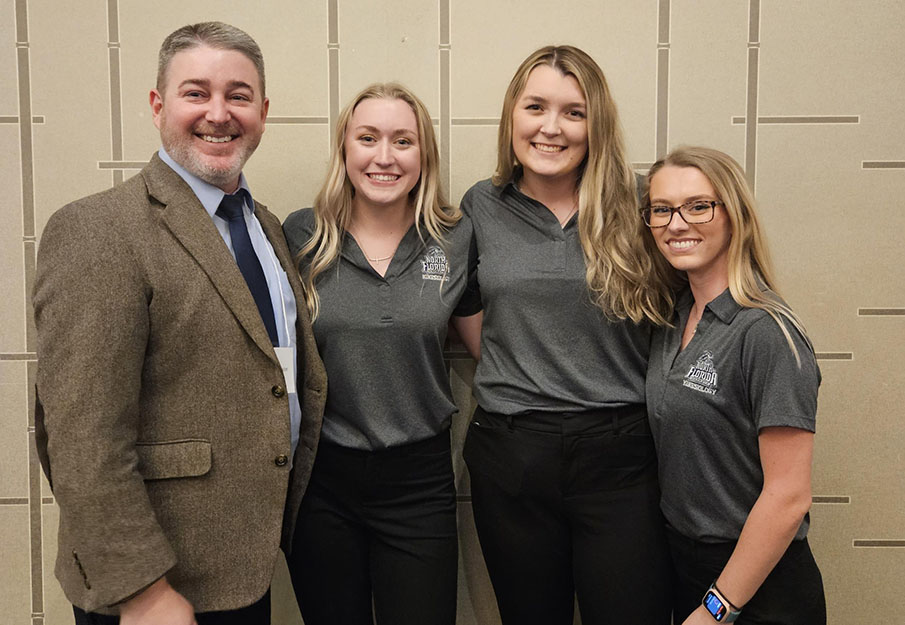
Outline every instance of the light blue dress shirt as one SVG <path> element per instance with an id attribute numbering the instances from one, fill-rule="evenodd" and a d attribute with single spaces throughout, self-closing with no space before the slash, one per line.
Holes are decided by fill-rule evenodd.
<path id="1" fill-rule="evenodd" d="M 296 302 L 286 274 L 283 270 L 254 212 L 254 207 L 246 204 L 243 211 L 250 240 L 264 272 L 274 313 L 280 347 L 291 347 L 296 372 L 298 372 L 297 347 L 295 330 L 297 314 Z M 169 166 L 188 184 L 210 216 L 233 257 L 235 258 L 227 221 L 215 214 L 225 194 L 222 190 L 198 178 L 173 160 L 161 146 L 158 155 Z M 288 394 L 290 408 L 291 442 L 291 453 L 293 458 L 298 443 L 301 413 L 297 392 Z M 246 189 L 250 194 L 244 174 L 240 174 L 239 187 Z"/>

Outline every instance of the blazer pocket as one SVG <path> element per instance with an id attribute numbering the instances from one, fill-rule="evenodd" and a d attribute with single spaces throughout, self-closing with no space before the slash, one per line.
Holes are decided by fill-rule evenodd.
<path id="1" fill-rule="evenodd" d="M 139 462 L 138 469 L 145 480 L 157 480 L 164 479 L 201 476 L 209 472 L 211 468 L 211 442 L 197 439 L 187 440 L 144 442 L 137 442 L 136 447 Z"/>

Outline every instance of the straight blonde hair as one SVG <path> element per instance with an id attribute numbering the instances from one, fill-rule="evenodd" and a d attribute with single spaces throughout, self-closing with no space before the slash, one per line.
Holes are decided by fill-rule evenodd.
<path id="1" fill-rule="evenodd" d="M 729 290 L 734 300 L 743 307 L 760 309 L 768 313 L 779 326 L 800 367 L 800 356 L 785 321 L 789 322 L 810 347 L 810 342 L 801 320 L 780 298 L 768 245 L 758 216 L 755 199 L 741 166 L 731 156 L 712 148 L 692 146 L 680 146 L 652 166 L 647 176 L 647 188 L 644 198 L 645 205 L 649 204 L 650 182 L 659 170 L 666 166 L 697 168 L 708 178 L 729 219 L 731 230 L 728 257 Z M 653 243 L 653 236 L 648 236 L 650 253 L 663 257 Z M 764 290 L 771 290 L 775 297 Z"/>
<path id="2" fill-rule="evenodd" d="M 347 127 L 356 107 L 363 101 L 369 99 L 398 99 L 408 104 L 416 116 L 421 163 L 421 176 L 409 195 L 409 199 L 415 210 L 415 226 L 423 242 L 422 222 L 429 236 L 443 246 L 445 233 L 461 219 L 460 209 L 448 205 L 441 188 L 439 174 L 439 153 L 430 115 L 425 105 L 407 88 L 397 83 L 375 83 L 360 91 L 341 112 L 337 120 L 327 177 L 314 202 L 315 229 L 312 236 L 299 252 L 297 262 L 308 256 L 307 271 L 301 272 L 307 306 L 312 320 L 316 319 L 319 309 L 319 299 L 316 287 L 317 277 L 335 262 L 341 251 L 345 234 L 351 222 L 353 198 L 355 191 L 346 172 L 344 143 Z"/>
<path id="3" fill-rule="evenodd" d="M 576 79 L 585 96 L 587 108 L 588 152 L 580 167 L 578 182 L 578 219 L 579 237 L 586 265 L 586 282 L 596 305 L 611 319 L 630 319 L 636 323 L 646 318 L 665 324 L 673 303 L 672 290 L 668 287 L 670 275 L 644 249 L 644 227 L 638 218 L 638 200 L 635 176 L 627 156 L 617 110 L 602 70 L 590 56 L 576 47 L 565 45 L 541 47 L 524 60 L 511 80 L 504 99 L 498 137 L 498 164 L 492 180 L 494 185 L 501 186 L 521 176 L 521 169 L 512 146 L 512 123 L 514 109 L 533 68 L 545 65 Z"/>

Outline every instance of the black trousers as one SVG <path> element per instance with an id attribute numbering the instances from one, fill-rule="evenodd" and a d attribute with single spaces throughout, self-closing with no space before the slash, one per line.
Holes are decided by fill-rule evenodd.
<path id="1" fill-rule="evenodd" d="M 671 606 L 670 566 L 663 519 L 660 512 L 656 457 L 644 409 L 565 414 L 533 413 L 510 418 L 476 409 L 463 452 L 470 472 L 475 523 L 504 625 L 571 625 L 576 593 L 583 625 L 669 625 Z"/>
<path id="2" fill-rule="evenodd" d="M 451 625 L 455 624 L 458 554 L 455 489 L 448 431 L 433 438 L 380 451 L 364 452 L 321 442 L 309 486 L 299 512 L 291 555 L 287 558 L 296 596 L 306 625 L 371 625 L 374 614 L 381 625 Z"/>
<path id="3" fill-rule="evenodd" d="M 198 625 L 270 625 L 271 619 L 271 606 L 270 591 L 268 590 L 263 597 L 253 604 L 236 610 L 207 612 L 194 614 Z M 118 625 L 120 616 L 111 616 L 90 612 L 86 612 L 77 607 L 73 606 L 75 618 L 75 625 Z"/>
<path id="4" fill-rule="evenodd" d="M 793 541 L 773 570 L 752 598 L 744 607 L 736 623 L 742 625 L 825 625 L 827 621 L 825 599 L 822 578 L 807 541 L 807 539 Z M 668 537 L 676 573 L 676 591 L 675 622 L 680 625 L 688 615 L 699 606 L 708 587 L 718 576 L 728 561 L 735 547 L 736 542 L 705 543 L 688 538 L 669 528 Z"/>

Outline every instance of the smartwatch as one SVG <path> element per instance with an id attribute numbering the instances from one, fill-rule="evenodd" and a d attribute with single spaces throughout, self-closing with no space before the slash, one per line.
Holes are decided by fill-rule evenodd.
<path id="1" fill-rule="evenodd" d="M 722 594 L 716 586 L 715 580 L 708 589 L 701 602 L 707 611 L 717 622 L 724 623 L 731 623 L 735 621 L 741 613 L 741 609 L 736 609 Z"/>

